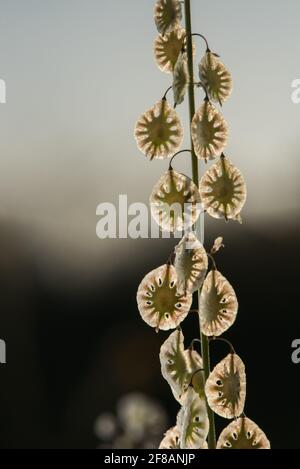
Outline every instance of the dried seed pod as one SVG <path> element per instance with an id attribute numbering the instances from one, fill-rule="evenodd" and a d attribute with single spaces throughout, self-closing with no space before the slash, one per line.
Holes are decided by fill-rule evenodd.
<path id="1" fill-rule="evenodd" d="M 225 418 L 233 418 L 238 417 L 243 413 L 246 395 L 246 377 L 244 364 L 238 355 L 234 353 L 229 353 L 221 362 L 217 364 L 210 374 L 205 385 L 205 391 L 208 403 L 211 409 L 217 414 Z"/>
<path id="2" fill-rule="evenodd" d="M 228 127 L 221 113 L 207 100 L 205 100 L 193 117 L 191 128 L 191 133 L 195 151 L 197 157 L 205 160 L 212 159 L 221 155 L 227 143 L 228 133 Z"/>
<path id="3" fill-rule="evenodd" d="M 166 99 L 162 99 L 140 117 L 136 123 L 135 132 L 135 136 L 138 147 L 144 154 L 152 160 L 153 158 L 162 159 L 169 157 L 177 151 L 181 144 L 183 139 L 183 129 L 177 113 L 169 105 Z"/>
<path id="4" fill-rule="evenodd" d="M 183 352 L 186 358 L 188 365 L 189 372 L 188 381 L 193 387 L 195 391 L 199 396 L 200 398 L 205 399 L 205 390 L 204 392 L 205 384 L 205 378 L 203 368 L 203 362 L 202 358 L 197 351 L 189 348 Z"/>
<path id="5" fill-rule="evenodd" d="M 217 218 L 234 219 L 240 221 L 240 213 L 245 203 L 247 194 L 245 181 L 240 170 L 233 165 L 232 164 L 229 159 L 222 156 L 219 161 L 210 167 L 205 173 L 201 179 L 200 184 L 200 190 L 201 200 L 206 210 L 212 217 Z"/>
<path id="6" fill-rule="evenodd" d="M 221 105 L 230 95 L 232 90 L 232 80 L 231 75 L 224 65 L 216 55 L 210 51 L 207 51 L 201 61 L 199 65 L 199 73 L 200 79 L 203 84 L 204 85 L 209 96 L 212 101 L 217 102 Z"/>
<path id="7" fill-rule="evenodd" d="M 165 264 L 152 271 L 146 275 L 139 286 L 137 294 L 137 302 L 139 311 L 144 321 L 152 327 L 163 330 L 168 330 L 177 327 L 185 318 L 189 312 L 192 300 L 192 295 L 188 293 L 184 295 L 179 294 L 176 289 L 177 277 L 175 269 L 172 265 Z"/>
<path id="8" fill-rule="evenodd" d="M 161 369 L 162 374 L 170 386 L 174 396 L 177 401 L 180 402 L 183 395 L 186 391 L 190 382 L 190 375 L 188 359 L 184 350 L 184 338 L 181 330 L 175 330 L 161 346 L 159 357 L 160 357 Z"/>
<path id="9" fill-rule="evenodd" d="M 217 449 L 270 449 L 270 443 L 265 434 L 253 421 L 246 417 L 240 417 L 240 418 L 230 423 L 221 433 L 218 440 L 217 445 Z"/>
<path id="10" fill-rule="evenodd" d="M 154 17 L 156 26 L 159 33 L 163 35 L 173 30 L 180 22 L 182 18 L 181 4 L 179 0 L 157 0 L 155 5 L 154 12 Z"/>
<path id="11" fill-rule="evenodd" d="M 224 247 L 223 240 L 223 238 L 221 237 L 217 237 L 219 238 L 216 238 L 213 245 L 211 249 L 211 253 L 214 254 L 219 251 L 221 247 Z"/>
<path id="12" fill-rule="evenodd" d="M 209 428 L 209 423 L 207 415 L 205 400 L 200 398 L 193 388 L 189 387 L 186 393 L 182 407 L 177 416 L 177 426 L 180 432 L 180 448 L 185 449 L 198 449 L 203 446 L 207 437 Z"/>
<path id="13" fill-rule="evenodd" d="M 173 72 L 177 61 L 180 54 L 183 48 L 186 35 L 185 29 L 179 26 L 169 33 L 164 36 L 159 35 L 155 40 L 154 45 L 154 53 L 156 62 L 158 66 L 161 71 L 169 73 Z"/>
<path id="14" fill-rule="evenodd" d="M 208 336 L 218 336 L 224 333 L 234 322 L 237 314 L 238 306 L 238 302 L 234 290 L 226 278 L 221 275 L 221 273 L 216 270 L 211 270 L 207 276 L 203 284 L 200 297 L 200 321 L 202 333 Z"/>
<path id="15" fill-rule="evenodd" d="M 171 428 L 164 434 L 164 437 L 161 442 L 159 446 L 159 449 L 178 449 L 180 448 L 179 444 L 180 434 L 178 429 L 176 426 Z"/>
<path id="16" fill-rule="evenodd" d="M 204 280 L 208 266 L 208 260 L 206 252 L 203 246 L 194 233 L 190 232 L 186 234 L 175 248 L 175 252 L 176 254 L 174 264 L 178 278 L 177 287 L 179 292 L 183 292 L 188 291 L 192 293 L 200 288 Z"/>
<path id="17" fill-rule="evenodd" d="M 173 170 L 169 170 L 164 173 L 154 187 L 150 199 L 151 212 L 153 217 L 162 230 L 171 232 L 178 231 L 187 230 L 195 224 L 200 214 L 201 207 L 200 204 L 200 195 L 197 186 L 188 177 Z"/>
<path id="18" fill-rule="evenodd" d="M 173 80 L 174 107 L 175 107 L 183 102 L 185 94 L 189 81 L 189 75 L 187 61 L 186 53 L 180 53 L 174 69 Z"/>

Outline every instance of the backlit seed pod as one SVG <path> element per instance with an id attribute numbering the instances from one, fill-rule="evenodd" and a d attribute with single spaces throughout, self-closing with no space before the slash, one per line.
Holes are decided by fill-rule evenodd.
<path id="1" fill-rule="evenodd" d="M 174 396 L 177 401 L 180 402 L 183 395 L 186 391 L 190 382 L 190 376 L 188 360 L 184 348 L 184 338 L 181 330 L 175 330 L 166 340 L 161 347 L 159 356 L 161 365 L 161 371 L 163 376 L 170 386 Z"/>
<path id="2" fill-rule="evenodd" d="M 150 199 L 151 212 L 153 217 L 162 230 L 170 232 L 187 230 L 195 224 L 200 214 L 201 207 L 200 204 L 200 195 L 197 186 L 188 177 L 173 170 L 168 170 L 159 180 L 154 187 Z"/>
<path id="3" fill-rule="evenodd" d="M 154 158 L 159 159 L 163 159 L 173 155 L 177 151 L 181 144 L 183 139 L 183 129 L 181 123 L 175 110 L 170 107 L 166 99 L 162 99 L 140 117 L 136 123 L 135 132 L 135 136 L 138 147 L 144 154 L 152 160 Z"/>
<path id="4" fill-rule="evenodd" d="M 234 166 L 230 161 L 230 160 L 222 156 L 219 161 L 210 167 L 205 173 L 201 179 L 200 184 L 200 194 L 203 205 L 208 214 L 215 218 L 235 219 L 241 222 L 240 213 L 245 203 L 247 195 L 246 186 L 243 176 L 239 169 Z"/>
<path id="5" fill-rule="evenodd" d="M 206 161 L 213 159 L 221 155 L 227 143 L 228 133 L 228 126 L 221 114 L 208 100 L 205 100 L 193 117 L 191 128 L 191 133 L 195 151 L 197 157 Z"/>
<path id="6" fill-rule="evenodd" d="M 201 331 L 205 336 L 218 336 L 224 333 L 235 321 L 238 309 L 238 302 L 234 290 L 226 278 L 221 275 L 221 273 L 216 270 L 211 270 L 207 276 L 203 284 L 200 297 L 200 308 L 199 313 L 200 317 Z"/>
<path id="7" fill-rule="evenodd" d="M 232 80 L 231 75 L 224 65 L 216 55 L 210 51 L 207 51 L 201 61 L 199 65 L 199 74 L 201 82 L 203 83 L 209 96 L 212 101 L 217 102 L 221 105 L 230 95 L 232 90 Z"/>
<path id="8" fill-rule="evenodd" d="M 183 102 L 186 91 L 189 81 L 189 76 L 187 62 L 186 53 L 180 53 L 174 69 L 173 78 L 173 87 L 174 103 L 174 107 L 182 103 Z"/>
<path id="9" fill-rule="evenodd" d="M 179 26 L 169 33 L 164 36 L 159 35 L 155 40 L 154 45 L 154 53 L 156 62 L 158 66 L 161 71 L 169 73 L 173 72 L 180 53 L 183 48 L 186 34 L 185 29 Z"/>
<path id="10" fill-rule="evenodd" d="M 168 330 L 177 327 L 185 318 L 189 312 L 192 300 L 192 295 L 188 293 L 184 295 L 179 294 L 176 287 L 177 279 L 175 268 L 171 265 L 165 264 L 152 271 L 146 275 L 139 286 L 137 294 L 137 302 L 139 311 L 143 320 L 149 325 L 157 330 Z"/>
<path id="11" fill-rule="evenodd" d="M 178 25 L 182 18 L 181 4 L 179 0 L 157 0 L 154 10 L 154 18 L 157 29 L 159 33 L 163 35 L 171 31 Z"/>
<path id="12" fill-rule="evenodd" d="M 193 293 L 200 288 L 204 280 L 208 266 L 208 260 L 206 252 L 203 246 L 194 233 L 190 232 L 186 234 L 175 248 L 175 258 L 174 265 L 177 273 L 178 281 L 178 291 L 183 292 L 188 291 Z"/>
<path id="13" fill-rule="evenodd" d="M 189 382 L 193 387 L 195 391 L 199 396 L 200 398 L 205 399 L 205 394 L 204 390 L 205 384 L 205 380 L 203 368 L 203 363 L 202 358 L 197 351 L 190 348 L 184 351 L 184 353 L 188 364 L 189 374 Z"/>
<path id="14" fill-rule="evenodd" d="M 159 449 L 178 449 L 180 448 L 179 443 L 180 436 L 178 428 L 176 426 L 171 428 L 165 433 L 165 434 L 159 446 Z"/>
<path id="15" fill-rule="evenodd" d="M 270 449 L 270 443 L 265 434 L 253 421 L 246 417 L 240 417 L 240 418 L 230 423 L 221 433 L 218 440 L 217 445 L 217 449 Z"/>
<path id="16" fill-rule="evenodd" d="M 244 364 L 238 355 L 231 353 L 215 366 L 215 367 L 210 374 L 205 385 L 205 391 L 208 403 L 210 407 L 214 412 L 222 417 L 231 419 L 240 416 L 244 409 L 246 394 L 246 377 Z"/>
<path id="17" fill-rule="evenodd" d="M 185 395 L 185 398 L 182 407 L 177 416 L 177 424 L 180 434 L 180 449 L 199 449 L 204 445 L 208 434 L 209 427 L 209 423 L 207 415 L 205 400 L 200 398 L 193 388 L 189 387 Z"/>

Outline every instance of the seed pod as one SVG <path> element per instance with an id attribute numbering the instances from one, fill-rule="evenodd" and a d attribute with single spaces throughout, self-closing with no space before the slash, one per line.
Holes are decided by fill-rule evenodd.
<path id="1" fill-rule="evenodd" d="M 209 96 L 212 101 L 217 102 L 221 105 L 230 95 L 232 90 L 232 80 L 231 75 L 224 65 L 216 55 L 210 51 L 207 51 L 201 61 L 199 65 L 199 73 L 200 79 L 203 84 L 204 85 Z"/>
<path id="2" fill-rule="evenodd" d="M 208 266 L 208 260 L 206 252 L 202 244 L 192 232 L 186 234 L 175 248 L 175 252 L 176 254 L 174 264 L 178 278 L 177 287 L 179 292 L 183 292 L 188 291 L 192 293 L 200 288 L 204 280 Z"/>
<path id="3" fill-rule="evenodd" d="M 180 402 L 183 395 L 186 391 L 190 382 L 190 377 L 189 366 L 184 349 L 184 338 L 181 330 L 177 330 L 172 333 L 162 345 L 160 351 L 159 358 L 160 356 L 161 370 L 162 374 L 170 386 L 174 396 L 177 401 Z"/>
<path id="4" fill-rule="evenodd" d="M 176 426 L 171 428 L 164 434 L 164 437 L 161 442 L 159 446 L 159 449 L 178 449 L 180 448 L 179 443 L 180 436 L 178 428 Z"/>
<path id="5" fill-rule="evenodd" d="M 210 407 L 214 412 L 222 417 L 231 419 L 240 416 L 244 409 L 246 394 L 246 377 L 244 364 L 238 355 L 231 353 L 215 366 L 215 367 L 210 374 L 205 385 L 205 391 L 208 403 Z"/>
<path id="6" fill-rule="evenodd" d="M 265 434 L 253 421 L 246 417 L 240 417 L 240 418 L 230 423 L 221 433 L 218 440 L 217 445 L 217 449 L 270 449 L 270 443 Z"/>
<path id="7" fill-rule="evenodd" d="M 207 100 L 205 100 L 193 117 L 191 128 L 191 133 L 195 151 L 197 157 L 206 161 L 213 159 L 221 155 L 227 143 L 228 133 L 228 127 L 221 113 Z"/>
<path id="8" fill-rule="evenodd" d="M 168 330 L 177 327 L 185 318 L 189 312 L 192 300 L 192 295 L 188 293 L 184 295 L 179 294 L 176 289 L 177 277 L 175 269 L 172 265 L 165 264 L 152 271 L 146 275 L 139 286 L 137 294 L 137 302 L 139 311 L 144 321 L 149 325 L 157 330 Z"/>
<path id="9" fill-rule="evenodd" d="M 209 423 L 206 410 L 206 405 L 205 400 L 200 398 L 193 388 L 189 387 L 186 393 L 183 405 L 177 416 L 177 426 L 180 432 L 180 448 L 185 449 L 199 449 L 204 445 L 208 434 L 209 427 Z"/>
<path id="10" fill-rule="evenodd" d="M 163 35 L 171 31 L 178 25 L 182 18 L 181 4 L 179 0 L 157 0 L 154 10 L 154 18 L 157 29 L 159 33 Z"/>
<path id="11" fill-rule="evenodd" d="M 175 110 L 171 108 L 165 99 L 162 99 L 140 117 L 136 123 L 135 132 L 135 136 L 138 148 L 148 157 L 152 160 L 154 158 L 159 159 L 163 159 L 173 155 L 177 151 L 181 144 L 183 139 L 183 129 L 181 123 Z"/>
<path id="12" fill-rule="evenodd" d="M 159 35 L 155 40 L 154 45 L 154 54 L 156 62 L 160 70 L 164 72 L 169 73 L 173 72 L 180 53 L 184 47 L 184 43 L 186 35 L 185 29 L 179 26 L 171 32 L 163 36 Z"/>
<path id="13" fill-rule="evenodd" d="M 186 91 L 189 81 L 189 76 L 187 62 L 186 53 L 180 53 L 174 69 L 173 80 L 174 107 L 175 107 L 183 102 Z"/>
<path id="14" fill-rule="evenodd" d="M 190 348 L 184 351 L 184 353 L 188 364 L 189 374 L 189 379 L 188 377 L 189 382 L 193 387 L 195 391 L 199 396 L 200 398 L 205 399 L 205 393 L 204 389 L 205 385 L 205 380 L 203 368 L 203 362 L 202 358 L 197 351 Z"/>
<path id="15" fill-rule="evenodd" d="M 186 230 L 194 225 L 199 217 L 201 208 L 200 203 L 200 195 L 197 186 L 188 177 L 173 170 L 168 170 L 159 180 L 154 187 L 150 199 L 151 212 L 153 217 L 162 230 L 172 232 Z"/>
<path id="16" fill-rule="evenodd" d="M 221 273 L 216 270 L 211 270 L 207 276 L 203 284 L 200 297 L 200 308 L 199 312 L 200 316 L 201 332 L 207 336 L 218 336 L 224 333 L 234 322 L 237 314 L 238 306 L 238 302 L 234 290 L 226 278 L 221 275 Z"/>
<path id="17" fill-rule="evenodd" d="M 219 238 L 216 238 L 213 245 L 211 249 L 211 253 L 214 254 L 219 251 L 221 247 L 224 247 L 223 240 L 223 238 L 221 237 L 217 237 Z"/>
<path id="18" fill-rule="evenodd" d="M 232 165 L 229 159 L 222 156 L 219 161 L 209 168 L 202 177 L 200 183 L 200 190 L 201 200 L 207 213 L 213 217 L 216 218 L 234 219 L 240 221 L 240 213 L 245 203 L 247 194 L 245 181 L 242 174 L 239 169 Z"/>

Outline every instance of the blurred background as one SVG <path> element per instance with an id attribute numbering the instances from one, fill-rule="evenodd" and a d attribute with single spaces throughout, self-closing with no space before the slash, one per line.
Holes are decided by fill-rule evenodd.
<path id="1" fill-rule="evenodd" d="M 154 0 L 116 0 L 109 2 L 94 0 L 0 0 L 0 78 L 6 81 L 8 103 L 0 105 L 0 337 L 7 342 L 7 364 L 0 366 L 0 444 L 2 448 L 84 448 L 107 447 L 117 437 L 116 445 L 155 445 L 163 430 L 174 424 L 178 407 L 160 373 L 158 354 L 166 333 L 157 334 L 140 319 L 135 300 L 137 286 L 146 273 L 165 262 L 176 241 L 131 239 L 100 240 L 96 235 L 96 206 L 102 202 L 118 203 L 118 194 L 128 194 L 128 202 L 147 202 L 154 183 L 167 168 L 167 162 L 150 162 L 137 150 L 133 135 L 135 120 L 160 98 L 170 83 L 172 77 L 159 71 L 153 59 L 153 42 L 157 34 L 153 19 Z M 299 307 L 297 303 L 299 248 L 300 106 L 292 103 L 292 81 L 299 78 L 299 27 L 300 5 L 297 0 L 213 1 L 192 0 L 193 30 L 206 35 L 213 50 L 218 53 L 233 75 L 234 93 L 222 110 L 230 128 L 230 139 L 226 153 L 243 172 L 248 185 L 248 201 L 243 213 L 243 225 L 206 219 L 206 241 L 208 248 L 216 236 L 223 235 L 226 247 L 218 256 L 218 266 L 236 289 L 240 305 L 237 321 L 226 335 L 247 365 L 247 389 L 246 414 L 263 428 L 275 448 L 299 447 L 299 404 L 300 366 L 291 362 L 291 340 L 300 337 Z M 153 421 L 153 428 L 140 428 L 134 443 L 125 439 L 131 415 L 138 415 L 141 422 Z M 191 316 L 183 323 L 187 342 L 198 335 L 197 318 Z M 216 363 L 229 352 L 224 344 L 213 343 L 212 362 Z M 191 174 L 190 161 L 188 152 L 176 160 L 176 169 Z M 177 110 L 186 128 L 189 119 L 185 102 Z M 204 44 L 196 42 L 196 61 L 204 54 Z M 217 419 L 218 432 L 228 423 Z"/>

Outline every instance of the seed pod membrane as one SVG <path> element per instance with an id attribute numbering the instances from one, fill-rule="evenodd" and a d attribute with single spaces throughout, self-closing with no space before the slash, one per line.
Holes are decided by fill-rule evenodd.
<path id="1" fill-rule="evenodd" d="M 155 5 L 154 12 L 154 18 L 157 29 L 159 33 L 163 35 L 171 31 L 178 25 L 182 18 L 181 4 L 179 0 L 158 0 Z"/>
<path id="2" fill-rule="evenodd" d="M 221 433 L 218 440 L 217 445 L 217 449 L 270 449 L 270 443 L 265 434 L 253 421 L 246 417 L 240 417 L 240 418 L 230 423 Z"/>

